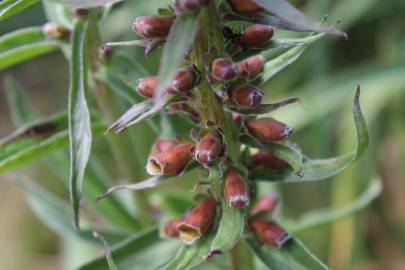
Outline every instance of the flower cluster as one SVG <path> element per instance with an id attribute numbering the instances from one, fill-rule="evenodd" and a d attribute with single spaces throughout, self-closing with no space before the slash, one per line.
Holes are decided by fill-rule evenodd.
<path id="1" fill-rule="evenodd" d="M 279 170 L 288 165 L 270 150 L 261 150 L 257 153 L 241 152 L 242 146 L 238 136 L 234 136 L 239 154 L 236 161 L 229 156 L 229 145 L 231 138 L 225 134 L 227 129 L 234 133 L 252 138 L 260 144 L 283 141 L 290 137 L 293 129 L 287 125 L 272 118 L 245 117 L 238 109 L 254 109 L 261 105 L 264 93 L 254 82 L 259 79 L 265 67 L 266 59 L 260 52 L 273 38 L 274 30 L 271 26 L 259 24 L 250 24 L 238 33 L 223 25 L 220 38 L 224 45 L 225 51 L 204 62 L 205 69 L 192 62 L 195 57 L 192 47 L 189 52 L 184 67 L 179 68 L 164 91 L 165 95 L 173 98 L 166 106 L 170 113 L 183 113 L 196 125 L 189 139 L 157 139 L 151 150 L 146 167 L 148 173 L 155 177 L 167 177 L 180 174 L 186 170 L 192 162 L 209 171 L 215 168 L 220 171 L 218 178 L 207 184 L 208 188 L 204 192 L 204 198 L 195 206 L 182 216 L 167 222 L 161 228 L 161 236 L 181 238 L 185 244 L 191 245 L 205 234 L 215 229 L 221 214 L 219 206 L 225 204 L 234 209 L 242 209 L 251 207 L 247 218 L 250 222 L 247 228 L 254 232 L 260 242 L 279 247 L 289 239 L 290 235 L 274 222 L 262 217 L 263 212 L 268 214 L 273 212 L 277 200 L 273 197 L 266 196 L 256 201 L 252 181 L 249 179 L 250 171 L 262 167 Z M 134 21 L 132 28 L 138 35 L 148 40 L 164 42 L 176 20 L 176 16 L 182 12 L 197 11 L 210 1 L 178 0 L 173 8 L 173 14 L 166 16 L 141 16 Z M 194 90 L 199 88 L 203 91 L 211 91 L 219 104 L 222 113 L 229 116 L 230 127 L 218 122 L 213 122 L 208 119 L 203 119 L 201 108 L 196 106 Z M 137 80 L 136 90 L 140 95 L 151 100 L 156 96 L 160 78 L 156 76 L 149 76 Z M 263 10 L 252 1 L 228 1 L 227 5 L 231 12 L 252 16 Z M 233 46 L 242 51 L 254 49 L 256 53 L 234 62 L 233 53 L 226 51 Z M 204 79 L 209 87 L 202 90 L 201 85 Z M 208 103 L 202 106 L 216 106 Z M 252 208 L 249 203 L 255 201 Z M 214 191 L 213 185 L 219 187 Z"/>

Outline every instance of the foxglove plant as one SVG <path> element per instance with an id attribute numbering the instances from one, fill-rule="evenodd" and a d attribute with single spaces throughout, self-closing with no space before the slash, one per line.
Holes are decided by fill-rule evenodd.
<path id="1" fill-rule="evenodd" d="M 198 0 L 178 0 L 168 8 L 159 10 L 160 14 L 135 18 L 131 28 L 142 38 L 134 41 L 110 42 L 100 48 L 97 22 L 102 16 L 102 10 L 93 7 L 118 1 L 63 1 L 76 9 L 71 20 L 72 26 L 54 23 L 45 24 L 40 39 L 47 45 L 42 52 L 61 46 L 69 58 L 71 79 L 68 113 L 26 126 L 1 141 L 1 146 L 10 148 L 25 137 L 34 134 L 42 145 L 32 144 L 47 152 L 69 140 L 70 147 L 70 194 L 76 228 L 80 231 L 79 214 L 85 171 L 91 151 L 92 137 L 105 129 L 103 115 L 110 121 L 113 109 L 105 88 L 117 89 L 116 93 L 138 101 L 107 128 L 108 133 L 121 133 L 144 121 L 150 123 L 159 114 L 163 120 L 166 114 L 180 114 L 190 126 L 187 137 L 181 134 L 167 136 L 163 130 L 152 147 L 145 166 L 151 178 L 139 182 L 141 168 L 131 168 L 133 160 L 119 141 L 112 139 L 111 144 L 124 166 L 138 182 L 110 187 L 106 193 L 98 194 L 99 206 L 104 200 L 119 205 L 112 193 L 121 189 L 134 189 L 138 212 L 144 218 L 135 227 L 145 228 L 157 221 L 150 214 L 150 202 L 142 191 L 191 172 L 199 172 L 203 180 L 196 179 L 193 191 L 195 200 L 183 214 L 162 223 L 159 230 L 161 238 L 179 238 L 185 243 L 173 258 L 155 269 L 189 269 L 222 254 L 229 253 L 229 269 L 253 269 L 249 259 L 243 259 L 251 254 L 247 246 L 271 269 L 297 269 L 297 264 L 303 269 L 329 269 L 317 259 L 296 239 L 274 220 L 273 214 L 278 198 L 270 194 L 260 197 L 256 193 L 259 181 L 302 182 L 328 178 L 338 173 L 360 157 L 368 144 L 367 130 L 359 105 L 359 88 L 353 102 L 353 113 L 356 125 L 358 146 L 354 153 L 330 159 L 320 160 L 307 158 L 298 146 L 289 141 L 293 128 L 271 117 L 271 112 L 301 100 L 292 98 L 276 103 L 264 104 L 265 95 L 261 88 L 270 78 L 297 59 L 309 45 L 328 33 L 346 37 L 339 29 L 311 23 L 303 14 L 284 0 Z M 159 73 L 141 78 L 128 78 L 118 61 L 118 46 L 145 46 L 145 54 L 149 56 L 158 46 L 164 46 Z M 106 254 L 109 269 L 133 269 L 122 260 L 134 246 L 148 246 L 156 239 L 157 229 L 123 241 Z M 12 168 L 28 159 L 27 153 L 10 150 L 0 162 L 0 172 Z M 311 32 L 308 36 L 297 38 L 276 38 L 278 29 L 300 32 Z M 87 102 L 89 81 L 99 109 L 93 113 Z M 99 258 L 80 269 L 106 269 L 105 259 Z M 21 32 L 2 38 L 0 42 L 17 37 Z M 40 53 L 24 54 L 25 59 Z M 23 59 L 9 61 L 9 66 Z M 9 60 L 16 51 L 9 51 Z M 22 42 L 20 50 L 26 50 Z"/>

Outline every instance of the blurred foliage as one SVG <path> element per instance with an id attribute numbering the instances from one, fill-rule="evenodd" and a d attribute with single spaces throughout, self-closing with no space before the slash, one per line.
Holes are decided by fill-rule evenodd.
<path id="1" fill-rule="evenodd" d="M 298 183 L 282 185 L 261 184 L 261 190 L 276 189 L 282 194 L 282 217 L 299 218 L 302 213 L 312 209 L 324 208 L 339 209 L 351 202 L 366 189 L 371 180 L 378 176 L 383 180 L 383 194 L 367 210 L 363 210 L 350 217 L 327 225 L 295 233 L 320 258 L 334 269 L 405 269 L 405 215 L 403 210 L 405 186 L 404 180 L 405 170 L 402 165 L 405 160 L 405 15 L 405 1 L 399 0 L 378 1 L 374 0 L 306 0 L 293 2 L 313 18 L 320 18 L 327 12 L 330 23 L 341 19 L 340 25 L 349 35 L 349 41 L 329 36 L 323 38 L 307 50 L 298 61 L 273 78 L 265 87 L 266 97 L 272 102 L 293 95 L 301 98 L 306 109 L 294 104 L 276 113 L 276 117 L 292 125 L 297 131 L 292 138 L 312 157 L 329 157 L 344 153 L 353 148 L 353 125 L 349 106 L 354 87 L 359 83 L 362 87 L 362 107 L 370 129 L 371 144 L 362 160 L 332 180 L 302 184 Z M 101 250 L 75 236 L 55 239 L 53 234 L 44 232 L 43 226 L 26 213 L 26 208 L 20 206 L 22 194 L 7 182 L 1 181 L 0 195 L 12 202 L 1 203 L 2 219 L 0 227 L 0 244 L 6 252 L 0 253 L 3 269 L 28 269 L 19 261 L 32 261 L 30 269 L 73 269 L 94 256 L 99 255 Z M 28 102 L 35 112 L 29 110 L 28 115 L 48 116 L 57 112 L 65 111 L 68 85 L 67 65 L 61 53 L 55 52 L 20 64 L 0 73 L 1 84 L 0 99 L 0 136 L 8 134 L 14 129 L 9 119 L 16 117 L 8 110 L 6 96 L 13 101 L 10 83 L 2 84 L 7 75 L 18 81 L 24 102 Z M 136 16 L 156 13 L 156 9 L 171 1 L 128 1 L 116 5 L 111 14 L 101 21 L 101 38 L 103 42 L 134 39 L 135 35 L 130 29 L 130 24 Z M 66 151 L 62 150 L 21 169 L 39 183 L 64 198 L 68 198 L 65 186 L 68 171 Z M 104 167 L 99 164 L 107 164 L 114 151 L 109 148 L 105 139 L 98 137 L 94 149 L 99 160 L 91 160 L 87 177 L 94 179 L 99 187 L 83 187 L 96 193 L 113 182 L 122 182 L 129 165 L 124 163 L 121 168 Z M 155 206 L 169 207 L 165 201 L 167 193 L 176 194 L 186 202 L 191 200 L 185 191 L 192 189 L 194 174 L 185 176 L 147 192 Z M 47 21 L 40 5 L 35 5 L 17 16 L 8 18 L 0 23 L 0 35 L 23 27 L 38 26 Z M 131 148 L 131 154 L 143 164 L 156 134 L 146 123 L 132 129 L 124 138 L 125 142 L 143 142 Z M 161 51 L 154 52 L 146 62 L 142 50 L 133 47 L 121 50 L 143 65 L 146 73 L 157 74 Z M 132 193 L 124 191 L 115 200 L 115 207 L 131 216 L 134 211 Z M 162 248 L 170 255 L 177 246 L 170 243 Z M 117 227 L 135 230 L 128 225 L 128 220 L 122 219 Z M 120 100 L 121 112 L 128 106 L 128 101 Z M 0 176 L 2 180 L 15 178 L 14 174 Z M 144 178 L 146 173 L 139 167 L 140 175 L 135 178 Z M 136 257 L 146 259 L 147 250 Z M 108 207 L 101 206 L 98 211 L 108 212 Z M 65 229 L 58 227 L 54 224 L 51 228 L 56 231 Z M 94 204 L 94 196 L 84 200 Z M 101 219 L 100 223 L 107 227 L 108 222 Z M 19 260 L 5 258 L 11 254 Z M 30 243 L 22 245 L 10 245 L 9 243 Z M 174 117 L 169 117 L 169 121 L 178 122 Z M 85 208 L 92 218 L 95 214 Z M 113 235 L 109 241 L 116 239 L 117 235 Z M 282 30 L 277 35 L 286 34 Z"/>

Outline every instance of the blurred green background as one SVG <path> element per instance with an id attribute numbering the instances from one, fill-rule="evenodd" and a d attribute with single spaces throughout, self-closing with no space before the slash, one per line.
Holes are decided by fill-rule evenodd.
<path id="1" fill-rule="evenodd" d="M 276 187 L 282 195 L 283 214 L 289 217 L 298 217 L 305 211 L 330 206 L 336 209 L 355 199 L 373 178 L 379 177 L 383 182 L 384 192 L 370 207 L 350 217 L 332 224 L 302 232 L 297 235 L 317 255 L 335 269 L 405 269 L 405 181 L 405 58 L 405 0 L 316 0 L 292 1 L 312 18 L 319 19 L 328 14 L 328 22 L 342 21 L 339 26 L 349 34 L 348 41 L 328 35 L 309 47 L 300 59 L 271 80 L 264 89 L 268 100 L 276 100 L 292 95 L 301 97 L 306 109 L 294 105 L 277 112 L 275 117 L 292 125 L 297 130 L 291 139 L 300 145 L 309 156 L 323 158 L 349 152 L 354 146 L 353 126 L 350 106 L 356 85 L 360 83 L 362 90 L 361 104 L 370 129 L 371 147 L 360 161 L 333 179 L 314 183 L 281 185 Z M 89 259 L 90 254 L 98 254 L 93 248 L 71 239 L 62 239 L 46 228 L 31 212 L 25 201 L 23 192 L 14 184 L 6 181 L 7 175 L 0 175 L 0 269 L 70 269 Z M 0 137 L 9 134 L 13 129 L 3 83 L 5 76 L 11 76 L 18 81 L 36 116 L 44 116 L 66 109 L 68 85 L 68 65 L 61 52 L 55 52 L 18 65 L 0 73 Z M 139 15 L 155 14 L 157 8 L 171 2 L 158 0 L 138 1 L 127 0 L 102 22 L 103 41 L 127 40 L 136 38 L 130 29 L 132 20 Z M 24 27 L 43 24 L 47 21 L 40 4 L 0 23 L 0 34 Z M 20 169 L 51 189 L 67 197 L 60 187 L 60 182 L 55 180 L 57 176 L 45 168 L 42 159 Z M 153 74 L 157 70 L 159 55 L 157 51 L 147 62 L 147 70 Z M 131 48 L 129 52 L 145 63 L 140 50 Z M 146 150 L 153 138 L 145 144 Z M 103 144 L 98 145 L 102 150 Z"/>

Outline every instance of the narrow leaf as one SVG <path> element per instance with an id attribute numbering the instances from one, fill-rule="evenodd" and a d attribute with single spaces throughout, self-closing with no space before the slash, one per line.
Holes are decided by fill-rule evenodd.
<path id="1" fill-rule="evenodd" d="M 288 99 L 277 103 L 269 104 L 261 104 L 258 106 L 254 108 L 241 108 L 236 106 L 232 106 L 232 104 L 228 105 L 228 109 L 232 111 L 237 112 L 244 115 L 256 115 L 268 113 L 272 112 L 288 105 L 294 103 L 298 102 L 301 103 L 300 99 L 298 98 L 290 98 Z"/>
<path id="2" fill-rule="evenodd" d="M 0 70 L 2 70 L 9 67 L 37 56 L 56 50 L 63 42 L 56 40 L 51 40 L 46 38 L 42 32 L 42 29 L 39 27 L 30 27 L 22 29 L 3 35 L 0 39 Z"/>
<path id="3" fill-rule="evenodd" d="M 294 172 L 288 169 L 280 172 L 269 171 L 265 169 L 258 170 L 253 173 L 252 177 L 258 180 L 274 181 L 293 182 L 312 181 L 326 179 L 339 173 L 362 156 L 367 148 L 369 143 L 369 136 L 365 120 L 360 108 L 359 98 L 360 96 L 360 87 L 358 87 L 353 102 L 353 113 L 356 130 L 356 137 L 357 145 L 356 149 L 353 153 L 337 157 L 326 159 L 308 159 L 303 162 L 302 169 L 299 176 L 293 173 Z"/>
<path id="4" fill-rule="evenodd" d="M 93 231 L 93 236 L 101 241 L 104 247 L 106 255 L 107 265 L 108 263 L 109 270 L 118 270 L 117 266 L 116 266 L 112 256 L 110 248 L 107 242 L 103 236 L 97 232 L 95 231 Z"/>
<path id="5" fill-rule="evenodd" d="M 72 215 L 67 203 L 54 195 L 37 184 L 32 180 L 24 176 L 13 174 L 13 179 L 24 191 L 27 197 L 28 204 L 37 217 L 47 226 L 53 231 L 59 235 L 65 237 L 76 237 L 76 238 L 88 241 L 95 242 L 90 231 L 80 231 L 76 230 L 71 221 Z M 103 232 L 111 240 L 122 239 L 122 235 L 114 235 L 109 233 Z"/>
<path id="6" fill-rule="evenodd" d="M 24 10 L 29 7 L 38 2 L 38 0 L 3 0 L 0 4 L 0 21 L 1 21 L 7 18 Z"/>
<path id="7" fill-rule="evenodd" d="M 158 269 L 161 270 L 172 270 L 189 269 L 198 265 L 202 263 L 207 260 L 210 252 L 211 242 L 213 238 L 213 235 L 206 235 L 201 238 L 194 244 L 190 246 L 184 245 L 179 249 L 177 254 L 174 259 L 169 262 L 164 266 Z"/>
<path id="8" fill-rule="evenodd" d="M 162 103 L 165 90 L 174 76 L 177 69 L 181 64 L 185 56 L 193 43 L 198 27 L 198 12 L 182 12 L 176 19 L 166 40 L 162 55 L 158 77 L 159 75 L 159 84 L 154 99 L 156 104 Z"/>
<path id="9" fill-rule="evenodd" d="M 298 239 L 292 238 L 280 248 L 259 245 L 258 243 L 251 239 L 248 239 L 248 243 L 249 243 L 252 250 L 269 269 L 298 270 L 328 270 L 329 268 L 312 254 Z"/>
<path id="10" fill-rule="evenodd" d="M 92 140 L 92 136 L 90 120 L 90 115 L 86 100 L 87 84 L 87 75 L 88 71 L 86 41 L 87 21 L 79 19 L 75 22 L 72 39 L 72 49 L 70 63 L 70 84 L 68 112 L 69 116 L 69 131 L 70 153 L 71 168 L 70 173 L 70 195 L 74 213 L 75 226 L 79 229 L 79 212 L 81 199 L 82 185 L 84 173 L 90 154 Z"/>
<path id="11" fill-rule="evenodd" d="M 319 24 L 313 23 L 300 11 L 293 6 L 286 0 L 254 0 L 257 4 L 261 6 L 266 10 L 273 14 L 275 16 L 268 16 L 272 18 L 272 21 L 267 20 L 267 23 L 276 26 L 281 27 L 292 30 L 296 30 L 316 32 L 325 32 L 341 36 L 347 38 L 347 34 L 338 29 L 331 27 L 326 27 Z"/>
<path id="12" fill-rule="evenodd" d="M 223 202 L 222 207 L 222 215 L 217 234 L 216 233 L 215 237 L 212 242 L 211 247 L 210 253 L 213 254 L 220 252 L 221 253 L 225 253 L 232 249 L 238 242 L 242 239 L 245 228 L 246 222 L 246 209 L 231 208 L 227 202 Z"/>
<path id="13" fill-rule="evenodd" d="M 382 190 L 382 184 L 380 180 L 372 180 L 366 190 L 361 194 L 352 202 L 339 209 L 327 209 L 313 210 L 309 212 L 303 214 L 299 219 L 292 221 L 291 219 L 281 223 L 291 232 L 303 231 L 334 222 L 345 217 L 352 215 L 357 212 L 365 208 L 375 199 L 381 194 Z"/>
<path id="14" fill-rule="evenodd" d="M 110 253 L 118 267 L 122 265 L 128 265 L 132 260 L 132 265 L 134 265 L 133 258 L 140 254 L 149 248 L 154 246 L 160 242 L 159 234 L 157 229 L 152 229 L 135 236 L 134 236 L 115 245 L 111 249 Z M 103 255 L 88 263 L 80 267 L 79 270 L 95 270 L 108 269 L 108 265 L 105 256 Z M 127 268 L 118 268 L 121 269 L 129 269 Z"/>

